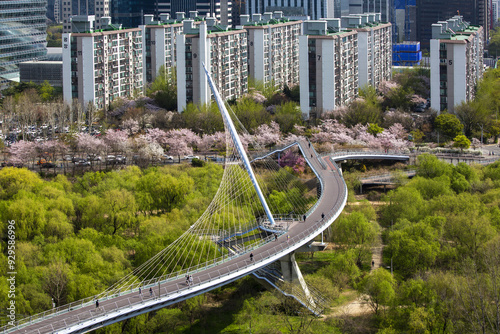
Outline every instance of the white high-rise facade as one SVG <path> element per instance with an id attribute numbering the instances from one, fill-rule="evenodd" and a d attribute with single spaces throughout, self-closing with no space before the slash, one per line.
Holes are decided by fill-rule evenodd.
<path id="1" fill-rule="evenodd" d="M 242 25 L 248 32 L 248 61 L 249 77 L 262 82 L 266 85 L 272 84 L 282 89 L 285 85 L 292 86 L 299 83 L 299 36 L 301 32 L 302 21 L 291 21 L 282 17 L 282 12 L 274 12 L 276 13 L 253 14 L 251 21 L 249 15 L 241 15 L 241 21 Z"/>
<path id="2" fill-rule="evenodd" d="M 247 32 L 243 29 L 232 30 L 217 26 L 214 18 L 209 17 L 196 27 L 193 20 L 183 20 L 183 33 L 176 36 L 177 60 L 177 92 L 178 110 L 182 111 L 188 103 L 205 104 L 211 100 L 211 93 L 202 64 L 211 72 L 213 80 L 224 100 L 236 99 L 248 91 L 247 38 Z"/>
<path id="3" fill-rule="evenodd" d="M 354 30 L 340 31 L 340 19 L 327 19 L 329 20 L 305 21 L 303 27 L 303 33 L 300 37 L 300 105 L 303 117 L 307 119 L 311 116 L 320 117 L 323 112 L 330 111 L 340 106 L 345 105 L 354 100 L 358 93 L 358 33 Z"/>
<path id="4" fill-rule="evenodd" d="M 472 26 L 463 20 L 461 16 L 455 16 L 446 21 L 441 21 L 432 25 L 432 38 L 430 42 L 431 86 L 431 107 L 439 112 L 446 110 L 453 112 L 456 106 L 462 102 L 470 101 L 474 99 L 478 82 L 483 76 L 484 68 L 483 61 L 484 43 L 483 28 L 479 26 Z"/>
<path id="5" fill-rule="evenodd" d="M 80 104 L 85 105 L 89 102 L 93 102 L 98 109 L 107 109 L 114 100 L 120 97 L 130 97 L 134 95 L 143 93 L 143 73 L 142 32 L 140 28 L 126 29 L 114 28 L 106 29 L 109 25 L 104 25 L 104 30 L 96 32 L 91 28 L 92 16 L 88 22 L 89 33 L 63 33 L 63 95 L 66 102 L 70 103 L 76 98 Z M 110 24 L 110 19 L 105 17 L 104 24 Z"/>

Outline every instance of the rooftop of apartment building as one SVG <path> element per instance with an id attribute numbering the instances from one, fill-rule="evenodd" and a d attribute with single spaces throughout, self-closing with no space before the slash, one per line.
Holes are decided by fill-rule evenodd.
<path id="1" fill-rule="evenodd" d="M 390 23 L 381 22 L 381 13 L 365 13 L 363 14 L 353 14 L 339 18 L 328 18 L 317 20 L 304 21 L 303 30 L 304 35 L 332 36 L 346 33 L 354 30 L 369 29 L 382 26 L 390 26 Z"/>
<path id="2" fill-rule="evenodd" d="M 111 23 L 111 17 L 100 17 L 102 29 L 94 29 L 95 25 L 95 15 L 79 15 L 77 16 L 72 16 L 71 19 L 72 33 L 76 35 L 77 34 L 85 34 L 100 33 L 129 30 L 138 30 L 138 28 L 123 28 L 121 24 L 115 24 Z"/>
<path id="3" fill-rule="evenodd" d="M 432 39 L 448 40 L 453 41 L 463 41 L 468 40 L 470 36 L 482 31 L 483 27 L 479 26 L 470 25 L 468 22 L 464 21 L 462 16 L 457 15 L 445 21 L 439 21 L 432 25 Z"/>
<path id="4" fill-rule="evenodd" d="M 186 14 L 183 12 L 177 12 L 175 19 L 170 17 L 170 13 L 161 13 L 158 20 L 154 21 L 154 15 L 150 14 L 144 15 L 144 25 L 149 27 L 169 25 L 181 25 L 186 18 L 195 22 L 200 22 L 205 20 L 205 18 L 198 15 L 198 11 L 189 11 L 189 17 L 186 17 Z"/>
<path id="5" fill-rule="evenodd" d="M 290 23 L 299 23 L 303 21 L 297 20 L 292 20 L 283 16 L 283 11 L 276 11 L 274 12 L 266 12 L 263 14 L 254 13 L 251 16 L 247 14 L 240 16 L 240 20 L 241 24 L 245 28 L 260 27 L 272 25 L 276 25 Z"/>

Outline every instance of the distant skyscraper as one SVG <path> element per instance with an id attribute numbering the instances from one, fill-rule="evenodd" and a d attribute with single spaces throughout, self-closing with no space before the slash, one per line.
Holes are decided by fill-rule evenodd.
<path id="1" fill-rule="evenodd" d="M 427 0 L 417 0 L 417 18 L 416 22 L 417 34 L 417 40 L 421 42 L 421 48 L 429 50 L 429 42 L 432 37 L 432 24 L 440 21 L 444 21 L 458 14 L 464 18 L 462 19 L 472 25 L 483 26 L 484 30 L 484 37 L 486 41 L 489 37 L 490 21 L 488 13 L 488 9 L 490 5 L 490 0 L 449 0 L 445 1 Z"/>
<path id="2" fill-rule="evenodd" d="M 137 27 L 144 23 L 143 20 L 144 15 L 149 14 L 158 15 L 160 11 L 160 13 L 166 11 L 161 11 L 161 7 L 159 8 L 160 1 L 156 0 L 111 0 L 111 7 L 110 12 L 114 22 L 118 24 L 122 24 L 123 27 Z"/>
<path id="3" fill-rule="evenodd" d="M 289 17 L 299 19 L 304 19 L 308 17 L 313 20 L 324 18 L 334 18 L 334 9 L 336 0 L 246 0 L 245 5 L 245 13 L 250 15 L 255 14 L 262 14 L 265 12 L 269 12 L 282 11 L 285 17 Z M 357 0 L 361 2 L 361 11 L 362 7 L 362 0 Z M 344 14 L 347 15 L 348 11 Z"/>
<path id="4" fill-rule="evenodd" d="M 47 0 L 26 0 L 24 1 L 0 1 L 0 34 L 0 78 L 3 83 L 11 78 L 19 75 L 18 63 L 36 59 L 46 59 L 46 27 L 46 14 Z"/>
<path id="5" fill-rule="evenodd" d="M 223 25 L 232 25 L 232 2 L 229 0 L 157 0 L 157 14 L 168 13 L 173 17 L 175 17 L 177 12 L 182 12 L 187 13 L 193 11 L 197 11 L 201 17 L 205 17 L 208 15 L 214 18 Z"/>
<path id="6" fill-rule="evenodd" d="M 63 1 L 62 4 L 63 32 L 66 33 L 72 32 L 71 19 L 72 16 L 83 15 L 95 15 L 95 29 L 101 29 L 100 17 L 109 17 L 111 13 L 110 14 L 111 4 L 111 0 L 103 0 L 99 1 L 95 0 L 70 0 L 68 1 Z"/>

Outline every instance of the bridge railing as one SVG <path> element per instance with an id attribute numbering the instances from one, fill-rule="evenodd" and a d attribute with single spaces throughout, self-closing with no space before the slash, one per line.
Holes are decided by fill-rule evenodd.
<path id="1" fill-rule="evenodd" d="M 331 153 L 327 153 L 321 154 L 322 157 L 326 156 L 335 157 L 346 155 L 354 155 L 352 156 L 360 155 L 358 156 L 364 155 L 369 156 L 380 155 L 382 156 L 387 155 L 385 156 L 392 155 L 406 155 L 409 153 L 408 151 L 400 150 L 376 151 L 370 150 L 371 151 L 353 150 L 345 150 L 341 151 L 336 151 Z"/>

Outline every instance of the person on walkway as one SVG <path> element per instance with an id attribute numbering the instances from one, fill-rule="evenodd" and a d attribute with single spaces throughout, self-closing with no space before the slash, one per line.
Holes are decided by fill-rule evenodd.
<path id="1" fill-rule="evenodd" d="M 323 212 L 321 215 L 322 221 L 323 221 L 325 216 Z"/>
<path id="2" fill-rule="evenodd" d="M 96 309 L 100 308 L 99 307 L 99 302 L 97 298 L 96 300 Z"/>
<path id="3" fill-rule="evenodd" d="M 289 241 L 290 237 L 291 236 L 287 235 L 287 244 Z"/>
<path id="4" fill-rule="evenodd" d="M 306 220 L 306 215 L 303 215 L 303 219 L 305 223 Z"/>
<path id="5" fill-rule="evenodd" d="M 311 143 L 309 141 L 308 145 L 309 149 L 311 147 Z"/>
<path id="6" fill-rule="evenodd" d="M 250 262 L 253 262 L 253 254 L 251 251 L 250 256 Z"/>
<path id="7" fill-rule="evenodd" d="M 139 295 L 143 294 L 142 293 L 141 287 L 139 287 Z"/>
<path id="8" fill-rule="evenodd" d="M 152 288 L 151 286 L 149 290 L 150 294 L 150 298 L 152 296 L 153 292 Z"/>
<path id="9" fill-rule="evenodd" d="M 276 241 L 278 240 L 278 237 L 276 233 L 274 233 L 275 242 Z"/>
<path id="10" fill-rule="evenodd" d="M 374 267 L 374 263 L 375 264 L 373 260 L 372 261 L 372 267 Z"/>
<path id="11" fill-rule="evenodd" d="M 186 285 L 189 285 L 189 276 L 187 273 L 186 278 Z"/>
<path id="12" fill-rule="evenodd" d="M 189 275 L 189 283 L 192 287 L 193 283 L 193 279 L 192 275 Z"/>

